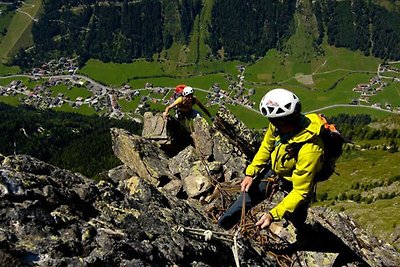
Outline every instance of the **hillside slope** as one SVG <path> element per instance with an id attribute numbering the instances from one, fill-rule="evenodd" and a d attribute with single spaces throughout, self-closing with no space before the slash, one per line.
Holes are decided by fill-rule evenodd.
<path id="1" fill-rule="evenodd" d="M 157 0 L 102 2 L 84 1 L 65 3 L 51 0 L 44 3 L 44 12 L 32 30 L 36 48 L 21 53 L 41 55 L 37 58 L 20 55 L 13 63 L 25 66 L 38 63 L 42 60 L 59 54 L 66 56 L 75 53 L 79 55 L 82 65 L 88 58 L 96 58 L 106 62 L 130 62 L 134 59 L 143 58 L 150 60 L 171 60 L 180 64 L 198 63 L 200 58 L 207 61 L 216 59 L 254 61 L 264 56 L 271 49 L 285 50 L 295 44 L 289 39 L 298 31 L 304 32 L 301 52 L 294 52 L 295 56 L 308 63 L 310 56 L 324 53 L 321 45 L 324 39 L 331 45 L 360 51 L 366 55 L 395 60 L 400 58 L 400 51 L 396 44 L 400 42 L 399 15 L 395 4 L 381 6 L 373 2 L 360 0 L 348 1 L 296 1 L 282 2 L 258 0 L 254 1 L 231 0 L 215 1 L 183 0 L 165 1 Z"/>

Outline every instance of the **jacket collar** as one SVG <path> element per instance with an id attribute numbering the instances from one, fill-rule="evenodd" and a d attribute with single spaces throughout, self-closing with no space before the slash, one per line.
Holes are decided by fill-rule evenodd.
<path id="1" fill-rule="evenodd" d="M 301 125 L 299 130 L 286 134 L 277 134 L 277 138 L 279 139 L 279 143 L 298 143 L 305 142 L 313 138 L 320 133 L 323 124 L 321 120 L 317 114 L 313 113 L 311 114 L 303 115 Z M 276 131 L 276 127 L 272 126 L 274 130 L 275 131 Z"/>

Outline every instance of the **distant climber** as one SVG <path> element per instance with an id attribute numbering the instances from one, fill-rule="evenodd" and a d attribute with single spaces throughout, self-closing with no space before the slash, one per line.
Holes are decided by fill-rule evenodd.
<path id="1" fill-rule="evenodd" d="M 268 181 L 275 181 L 276 188 L 286 193 L 282 201 L 269 211 L 264 212 L 256 223 L 259 228 L 269 227 L 272 222 L 288 218 L 298 230 L 302 226 L 307 216 L 307 212 L 316 184 L 316 175 L 322 167 L 324 152 L 324 144 L 319 134 L 324 125 L 317 114 L 302 115 L 300 99 L 293 93 L 287 90 L 278 88 L 270 91 L 262 98 L 260 105 L 260 112 L 269 119 L 270 123 L 262 143 L 252 162 L 247 166 L 244 178 L 241 183 L 241 195 L 233 204 L 219 219 L 218 224 L 225 229 L 230 229 L 240 220 L 243 200 L 245 196 L 244 204 L 246 212 L 270 196 L 273 187 L 267 186 Z M 297 155 L 293 154 L 294 145 L 298 143 L 302 145 Z"/>
<path id="2" fill-rule="evenodd" d="M 177 98 L 174 102 L 164 109 L 163 116 L 165 120 L 169 114 L 170 109 L 177 107 L 177 111 L 176 115 L 178 120 L 191 119 L 201 115 L 199 111 L 193 109 L 193 105 L 197 104 L 202 110 L 205 113 L 212 119 L 210 112 L 206 108 L 194 95 L 194 91 L 192 87 L 187 86 L 182 90 L 182 95 Z"/>

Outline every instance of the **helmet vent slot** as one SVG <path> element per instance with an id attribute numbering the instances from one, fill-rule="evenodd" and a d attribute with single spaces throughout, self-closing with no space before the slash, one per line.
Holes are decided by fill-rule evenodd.
<path id="1" fill-rule="evenodd" d="M 276 113 L 277 114 L 285 113 L 285 111 L 281 108 L 279 107 Z"/>
<path id="2" fill-rule="evenodd" d="M 268 114 L 266 109 L 263 107 L 261 109 L 262 114 L 265 116 Z"/>
<path id="3" fill-rule="evenodd" d="M 273 112 L 275 108 L 273 107 L 267 107 L 268 109 L 268 113 L 271 114 Z"/>

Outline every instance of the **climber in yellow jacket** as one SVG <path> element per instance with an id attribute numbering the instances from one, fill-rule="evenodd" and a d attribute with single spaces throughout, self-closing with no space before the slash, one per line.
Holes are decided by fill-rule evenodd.
<path id="1" fill-rule="evenodd" d="M 244 179 L 241 183 L 242 194 L 228 210 L 220 217 L 218 224 L 226 229 L 232 228 L 239 220 L 241 215 L 243 196 L 245 197 L 245 207 L 247 211 L 268 197 L 270 193 L 266 189 L 267 183 L 264 178 L 272 176 L 278 177 L 280 189 L 288 193 L 280 203 L 270 210 L 262 214 L 255 225 L 261 228 L 267 227 L 274 221 L 278 221 L 284 218 L 290 220 L 297 229 L 306 219 L 310 198 L 313 193 L 315 175 L 322 168 L 324 146 L 322 140 L 318 135 L 323 125 L 317 114 L 302 115 L 299 97 L 289 91 L 281 88 L 269 91 L 262 99 L 260 105 L 260 112 L 269 119 L 270 123 L 262 143 L 251 164 L 247 166 Z M 294 145 L 303 143 L 297 155 L 293 155 Z"/>

